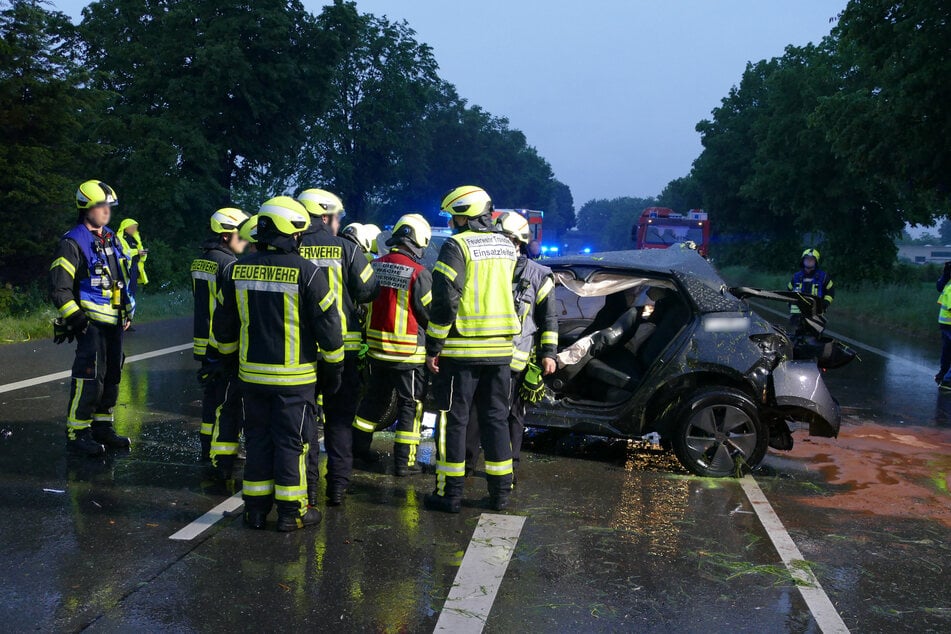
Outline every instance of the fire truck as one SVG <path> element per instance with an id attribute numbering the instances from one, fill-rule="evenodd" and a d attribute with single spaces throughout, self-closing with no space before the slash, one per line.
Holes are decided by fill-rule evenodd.
<path id="1" fill-rule="evenodd" d="M 675 213 L 672 209 L 659 207 L 649 207 L 644 210 L 632 230 L 632 239 L 636 249 L 664 249 L 674 245 L 694 243 L 702 257 L 707 257 L 710 239 L 710 226 L 708 216 L 702 209 L 691 209 L 685 214 Z"/>

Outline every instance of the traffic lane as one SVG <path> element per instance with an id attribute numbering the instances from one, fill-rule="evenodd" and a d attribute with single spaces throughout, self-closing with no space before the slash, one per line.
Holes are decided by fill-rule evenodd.
<path id="1" fill-rule="evenodd" d="M 52 326 L 49 338 L 14 344 L 7 344 L 0 346 L 0 385 L 16 382 L 70 369 L 72 364 L 76 343 L 66 343 L 57 345 L 52 342 Z M 192 319 L 189 317 L 137 324 L 133 332 L 126 332 L 124 339 L 124 351 L 127 356 L 138 354 L 178 344 L 190 343 L 192 336 Z"/>
<path id="2" fill-rule="evenodd" d="M 216 504 L 228 493 L 204 480 L 197 464 L 198 396 L 189 355 L 178 353 L 127 366 L 120 389 L 116 428 L 133 439 L 133 450 L 126 455 L 112 455 L 102 460 L 67 456 L 65 452 L 64 414 L 68 397 L 68 382 L 48 383 L 3 395 L 4 426 L 13 433 L 0 442 L 0 543 L 0 559 L 6 572 L 0 579 L 0 590 L 5 598 L 0 607 L 0 619 L 10 631 L 32 629 L 57 630 L 82 628 L 160 573 L 194 546 L 169 540 L 167 536 Z"/>
<path id="3" fill-rule="evenodd" d="M 735 481 L 712 481 L 670 473 L 671 459 L 666 454 L 618 449 L 617 443 L 590 443 L 565 450 L 566 455 L 527 454 L 510 512 L 528 517 L 485 630 L 694 631 L 701 624 L 740 631 L 807 631 L 813 619 Z M 229 520 L 213 536 L 98 620 L 93 631 L 175 630 L 247 628 L 325 628 L 332 623 L 347 631 L 432 631 L 481 513 L 487 512 L 484 473 L 467 480 L 463 513 L 450 515 L 422 510 L 422 497 L 434 487 L 433 475 L 396 479 L 388 474 L 356 473 L 344 507 L 324 509 L 324 520 L 317 528 L 286 534 L 245 530 L 239 519 Z M 376 440 L 376 449 L 390 450 L 391 437 Z"/>
<path id="4" fill-rule="evenodd" d="M 858 631 L 946 632 L 951 624 L 947 569 L 951 564 L 951 432 L 944 429 L 887 426 L 874 421 L 853 419 L 844 424 L 838 439 L 797 438 L 797 446 L 790 453 L 769 453 L 756 478 L 807 560 L 815 563 L 813 570 L 848 625 Z"/>

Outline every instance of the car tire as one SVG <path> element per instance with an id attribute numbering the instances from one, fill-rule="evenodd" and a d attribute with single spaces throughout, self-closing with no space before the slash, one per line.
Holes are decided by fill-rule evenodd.
<path id="1" fill-rule="evenodd" d="M 766 453 L 768 436 L 759 418 L 757 407 L 748 396 L 738 390 L 725 387 L 702 389 L 685 400 L 675 414 L 672 429 L 673 448 L 681 464 L 694 474 L 709 477 L 738 476 L 758 465 Z"/>

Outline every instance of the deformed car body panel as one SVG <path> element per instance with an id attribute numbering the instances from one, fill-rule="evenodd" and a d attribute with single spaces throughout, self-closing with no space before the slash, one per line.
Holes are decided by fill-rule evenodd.
<path id="1" fill-rule="evenodd" d="M 829 392 L 822 378 L 821 371 L 814 362 L 802 361 L 783 361 L 772 372 L 774 393 L 777 409 L 795 420 L 804 420 L 809 423 L 809 435 L 829 437 L 837 437 L 841 422 L 841 417 L 839 405 Z"/>

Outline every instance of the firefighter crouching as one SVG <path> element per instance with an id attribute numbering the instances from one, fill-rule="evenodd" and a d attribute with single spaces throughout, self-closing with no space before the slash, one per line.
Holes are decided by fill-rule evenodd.
<path id="1" fill-rule="evenodd" d="M 425 329 L 429 320 L 429 307 L 432 297 L 432 275 L 420 262 L 431 237 L 431 227 L 420 214 L 407 214 L 398 220 L 386 245 L 391 247 L 390 252 L 372 263 L 381 292 L 371 305 L 367 323 L 367 339 L 369 363 L 369 379 L 365 397 L 357 411 L 354 426 L 361 434 L 354 437 L 368 443 L 388 404 L 391 391 L 396 390 L 398 414 L 394 445 L 395 475 L 403 477 L 420 473 L 421 469 L 417 463 L 417 450 L 421 440 L 423 373 L 425 358 Z M 360 447 L 365 453 L 370 447 Z"/>
<path id="2" fill-rule="evenodd" d="M 513 337 L 521 330 L 511 290 L 517 252 L 508 238 L 493 231 L 492 202 L 485 190 L 472 185 L 453 189 L 444 198 L 440 207 L 451 215 L 455 234 L 442 246 L 433 274 L 433 297 L 426 337 L 427 366 L 434 375 L 434 397 L 440 410 L 437 434 L 436 490 L 425 498 L 426 508 L 455 513 L 460 512 L 465 472 L 466 431 L 473 401 L 478 416 L 484 450 L 490 505 L 495 511 L 506 508 L 512 485 L 512 457 L 507 421 L 508 417 Z"/>
<path id="3" fill-rule="evenodd" d="M 203 386 L 202 417 L 200 432 L 200 462 L 211 462 L 212 440 L 216 435 L 221 439 L 221 419 L 223 414 L 225 426 L 223 442 L 233 442 L 233 451 L 219 442 L 216 448 L 216 465 L 225 477 L 228 459 L 218 460 L 217 455 L 232 455 L 230 461 L 233 465 L 233 455 L 237 454 L 237 439 L 240 426 L 241 395 L 237 393 L 237 383 L 220 376 L 212 376 L 206 359 L 209 347 L 216 346 L 212 332 L 212 321 L 218 302 L 225 269 L 235 261 L 248 244 L 238 233 L 248 219 L 247 213 L 235 208 L 223 208 L 214 212 L 209 221 L 212 237 L 203 244 L 201 256 L 192 261 L 190 269 L 194 304 L 193 331 L 193 357 L 203 364 L 199 371 L 199 380 Z"/>
<path id="4" fill-rule="evenodd" d="M 558 337 L 558 322 L 552 294 L 555 286 L 551 269 L 530 259 L 528 248 L 531 238 L 529 223 L 524 216 L 513 212 L 505 212 L 496 219 L 496 227 L 512 241 L 519 253 L 515 268 L 512 288 L 516 311 L 521 323 L 521 331 L 514 339 L 512 360 L 510 366 L 512 374 L 511 402 L 508 414 L 508 425 L 512 450 L 513 468 L 513 484 L 517 478 L 527 405 L 538 401 L 545 391 L 541 377 L 555 372 Z M 479 430 L 477 421 L 470 420 L 468 432 L 466 467 L 467 473 L 474 468 L 479 454 Z"/>
<path id="5" fill-rule="evenodd" d="M 117 196 L 109 186 L 97 179 L 80 184 L 76 196 L 78 211 L 77 224 L 62 237 L 56 250 L 49 274 L 51 298 L 60 315 L 54 323 L 54 342 L 78 341 L 70 384 L 70 395 L 67 414 L 67 448 L 72 453 L 91 456 L 103 454 L 106 449 L 129 449 L 131 440 L 117 434 L 113 427 L 113 412 L 117 399 L 123 361 L 123 332 L 130 326 L 134 311 L 134 300 L 128 292 L 126 271 L 131 263 L 108 225 L 112 206 L 117 205 Z"/>
<path id="6" fill-rule="evenodd" d="M 258 213 L 257 253 L 227 266 L 221 292 L 222 302 L 214 316 L 213 329 L 218 345 L 209 355 L 225 375 L 237 372 L 244 398 L 246 451 L 243 487 L 246 526 L 262 530 L 273 502 L 278 508 L 278 531 L 290 531 L 319 523 L 322 514 L 308 504 L 305 459 L 314 433 L 318 360 L 323 393 L 330 396 L 340 389 L 344 356 L 342 332 L 334 295 L 322 270 L 298 254 L 302 234 L 312 221 L 306 209 L 291 197 L 281 196 L 266 201 Z"/>
<path id="7" fill-rule="evenodd" d="M 322 405 L 324 417 L 324 439 L 327 456 L 327 482 L 326 497 L 330 505 L 341 505 L 352 472 L 354 432 L 352 425 L 357 409 L 360 388 L 359 361 L 358 356 L 364 341 L 358 307 L 375 299 L 379 290 L 371 265 L 355 243 L 338 236 L 341 218 L 345 216 L 342 202 L 336 195 L 321 189 L 307 189 L 298 194 L 298 200 L 311 216 L 309 228 L 304 231 L 301 240 L 300 255 L 322 269 L 335 298 L 335 307 L 342 330 L 346 354 L 343 367 L 343 387 L 333 394 L 322 393 Z M 318 445 L 314 442 L 308 462 L 311 479 L 309 487 L 313 504 L 316 494 Z"/>

